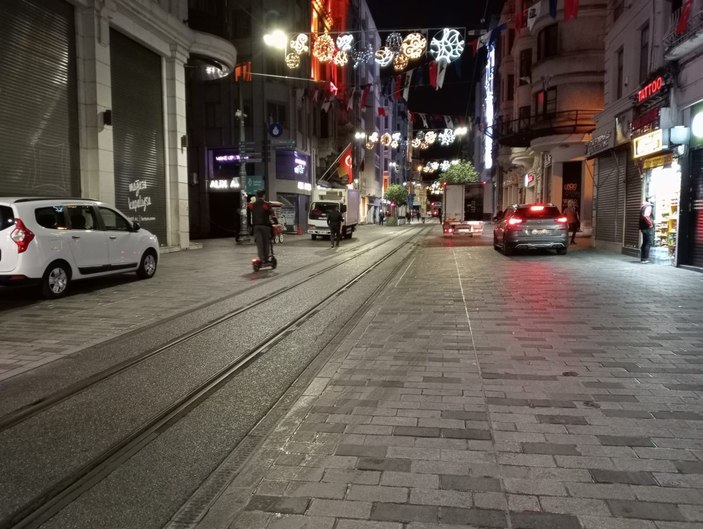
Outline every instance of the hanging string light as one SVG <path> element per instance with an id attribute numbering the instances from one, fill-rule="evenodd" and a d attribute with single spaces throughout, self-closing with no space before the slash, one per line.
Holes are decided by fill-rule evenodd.
<path id="1" fill-rule="evenodd" d="M 425 53 L 427 46 L 427 40 L 421 33 L 415 32 L 406 36 L 402 43 L 401 48 L 402 54 L 412 60 L 420 58 Z"/>
<path id="2" fill-rule="evenodd" d="M 424 137 L 424 141 L 429 144 L 433 144 L 437 138 L 437 133 L 433 131 L 429 131 L 427 132 L 426 132 Z"/>
<path id="3" fill-rule="evenodd" d="M 309 40 L 307 35 L 303 33 L 297 35 L 294 39 L 290 41 L 290 47 L 297 55 L 301 55 L 308 52 L 309 50 L 308 42 Z"/>
<path id="4" fill-rule="evenodd" d="M 295 69 L 299 67 L 300 63 L 300 57 L 297 53 L 291 52 L 286 55 L 286 56 L 285 60 L 286 64 L 289 69 Z"/>
<path id="5" fill-rule="evenodd" d="M 439 141 L 441 145 L 445 146 L 450 145 L 455 142 L 455 135 L 452 129 L 447 128 L 442 131 L 438 136 Z"/>
<path id="6" fill-rule="evenodd" d="M 326 32 L 317 38 L 313 46 L 313 56 L 317 58 L 321 63 L 329 62 L 333 59 L 335 48 L 334 40 Z"/>

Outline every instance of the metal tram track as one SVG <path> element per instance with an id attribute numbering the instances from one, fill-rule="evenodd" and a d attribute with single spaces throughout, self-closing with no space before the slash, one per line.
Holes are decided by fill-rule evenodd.
<path id="1" fill-rule="evenodd" d="M 331 293 L 322 305 L 299 316 L 241 356 L 233 361 L 169 406 L 158 413 L 134 432 L 59 481 L 5 519 L 0 521 L 0 529 L 20 529 L 37 528 L 106 477 L 163 433 L 249 365 L 291 334 L 299 327 L 319 313 L 320 309 L 345 292 L 403 248 L 401 244 Z M 148 353 L 152 356 L 205 330 L 211 328 L 225 320 L 294 287 L 292 286 L 277 291 L 208 324 L 202 328 L 180 337 L 166 345 Z M 119 371 L 111 372 L 98 380 L 92 380 L 72 395 L 141 362 L 142 357 L 126 366 L 120 366 Z M 298 286 L 310 279 L 339 266 L 335 264 L 294 285 Z M 29 410 L 23 420 L 38 413 L 38 410 Z M 409 237 L 411 241 L 426 230 Z M 62 401 L 71 395 L 64 395 Z M 383 245 L 385 241 L 373 248 Z"/>
<path id="2" fill-rule="evenodd" d="M 374 250 L 396 238 L 397 237 L 384 237 L 381 241 L 366 248 L 358 250 L 352 249 L 353 254 L 302 279 L 279 289 L 225 314 L 197 328 L 180 335 L 160 346 L 146 351 L 92 375 L 31 403 L 21 407 L 0 417 L 0 433 L 5 431 L 90 388 L 110 378 L 122 373 L 163 353 L 174 347 L 187 341 L 229 320 L 255 308 L 283 294 L 319 277 L 328 272 L 342 266 L 357 257 Z M 278 278 L 303 270 L 307 265 L 286 273 Z M 231 294 L 212 303 L 220 302 L 233 296 Z M 196 308 L 200 311 L 210 304 Z M 235 295 L 242 294 L 238 291 Z"/>

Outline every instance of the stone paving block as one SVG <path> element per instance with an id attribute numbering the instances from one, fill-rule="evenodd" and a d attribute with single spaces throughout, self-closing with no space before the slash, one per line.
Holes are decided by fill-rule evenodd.
<path id="1" fill-rule="evenodd" d="M 349 518 L 368 519 L 370 515 L 373 502 L 363 501 L 339 500 L 313 499 L 310 504 L 307 514 L 314 516 L 336 517 L 343 518 Z"/>
<path id="2" fill-rule="evenodd" d="M 307 510 L 310 499 L 306 498 L 288 497 L 272 496 L 254 495 L 245 507 L 246 510 L 290 514 L 303 514 Z"/>
<path id="3" fill-rule="evenodd" d="M 685 474 L 703 474 L 703 462 L 698 461 L 694 462 L 690 461 L 676 461 L 674 464 L 679 472 Z"/>
<path id="4" fill-rule="evenodd" d="M 411 489 L 408 503 L 418 505 L 429 505 L 471 508 L 473 505 L 473 500 L 471 494 L 452 490 L 433 490 Z M 387 500 L 381 499 L 381 501 L 389 501 Z"/>
<path id="5" fill-rule="evenodd" d="M 529 511 L 541 511 L 541 507 L 537 496 L 508 494 L 507 497 L 509 510 L 522 512 Z"/>
<path id="6" fill-rule="evenodd" d="M 574 497 L 606 499 L 613 499 L 635 500 L 635 495 L 630 486 L 623 484 L 604 484 L 582 483 L 566 483 L 565 485 L 570 495 Z"/>
<path id="7" fill-rule="evenodd" d="M 386 471 L 381 475 L 380 485 L 392 487 L 407 487 L 430 490 L 439 488 L 439 476 L 431 474 L 417 474 L 409 472 L 402 472 Z"/>
<path id="8" fill-rule="evenodd" d="M 676 461 L 697 461 L 697 459 L 689 450 L 662 448 L 635 448 L 634 450 L 638 457 L 645 459 L 666 459 Z"/>
<path id="9" fill-rule="evenodd" d="M 442 507 L 440 511 L 440 519 L 443 524 L 453 524 L 465 526 L 474 526 L 484 528 L 508 528 L 507 521 L 504 512 L 499 510 L 479 509 L 468 509 L 452 507 Z"/>
<path id="10" fill-rule="evenodd" d="M 673 488 L 654 486 L 633 486 L 632 489 L 635 494 L 637 500 L 644 501 L 663 502 L 670 503 L 703 504 L 703 491 L 699 489 Z"/>
<path id="11" fill-rule="evenodd" d="M 651 439 L 646 437 L 613 436 L 611 435 L 598 435 L 597 437 L 601 444 L 608 446 L 619 446 L 642 447 L 653 447 L 655 446 Z"/>
<path id="12" fill-rule="evenodd" d="M 692 488 L 703 489 L 703 475 L 695 474 L 681 474 L 661 473 L 655 472 L 654 476 L 661 486 L 670 487 Z"/>
<path id="13" fill-rule="evenodd" d="M 648 520 L 686 521 L 679 509 L 674 505 L 663 503 L 645 502 L 613 499 L 606 501 L 613 515 L 625 518 L 636 518 Z"/>
<path id="14" fill-rule="evenodd" d="M 564 415 L 536 415 L 537 420 L 541 423 L 547 424 L 566 425 L 587 425 L 588 423 L 586 419 L 582 416 Z"/>
<path id="15" fill-rule="evenodd" d="M 441 436 L 447 438 L 482 440 L 488 440 L 492 439 L 490 430 L 464 428 L 466 429 L 442 428 L 441 431 Z"/>
<path id="16" fill-rule="evenodd" d="M 343 499 L 347 491 L 347 485 L 343 483 L 323 483 L 301 482 L 291 482 L 287 487 L 284 494 L 286 496 L 331 499 Z"/>
<path id="17" fill-rule="evenodd" d="M 703 522 L 703 505 L 693 505 L 683 504 L 678 506 L 680 511 L 687 520 L 697 522 Z"/>
<path id="18" fill-rule="evenodd" d="M 529 480 L 507 478 L 503 480 L 506 492 L 520 494 L 529 494 L 541 496 L 543 495 L 552 496 L 567 496 L 567 492 L 563 484 L 556 481 L 531 479 Z"/>
<path id="19" fill-rule="evenodd" d="M 539 496 L 540 505 L 545 512 L 579 515 L 609 516 L 610 512 L 605 501 L 597 499 L 575 498 L 565 498 L 549 496 Z"/>
<path id="20" fill-rule="evenodd" d="M 651 521 L 606 517 L 588 516 L 583 515 L 579 517 L 584 529 L 659 529 L 658 525 Z"/>
<path id="21" fill-rule="evenodd" d="M 601 469 L 588 469 L 595 482 L 600 483 L 617 483 L 633 485 L 658 485 L 652 474 L 648 472 L 636 472 L 620 471 Z"/>
<path id="22" fill-rule="evenodd" d="M 359 470 L 373 470 L 384 471 L 389 470 L 393 471 L 410 472 L 412 461 L 408 459 L 378 458 L 364 457 L 360 457 L 357 463 L 356 468 Z"/>
<path id="23" fill-rule="evenodd" d="M 556 463 L 552 455 L 526 454 L 500 453 L 497 456 L 497 462 L 504 465 L 532 466 L 535 467 L 555 467 Z"/>
<path id="24" fill-rule="evenodd" d="M 439 488 L 446 490 L 471 491 L 480 492 L 501 492 L 501 487 L 499 479 L 485 477 L 475 477 L 452 475 L 439 475 Z"/>
<path id="25" fill-rule="evenodd" d="M 371 520 L 386 521 L 405 522 L 437 523 L 439 520 L 439 507 L 433 506 L 402 504 L 377 502 L 373 504 L 371 515 Z"/>
<path id="26" fill-rule="evenodd" d="M 402 523 L 388 522 L 365 521 L 359 520 L 347 520 L 341 519 L 337 521 L 336 529 L 403 529 Z"/>
<path id="27" fill-rule="evenodd" d="M 424 437 L 440 437 L 441 433 L 441 429 L 437 427 L 402 426 L 394 426 L 392 434 L 399 436 Z"/>
<path id="28" fill-rule="evenodd" d="M 371 446 L 348 444 L 340 444 L 333 455 L 340 456 L 354 456 L 358 457 L 381 458 L 385 457 L 388 448 L 381 446 Z"/>
<path id="29" fill-rule="evenodd" d="M 377 501 L 389 503 L 407 503 L 410 489 L 403 487 L 369 486 L 356 484 L 350 486 L 346 498 L 347 500 L 368 501 L 372 502 Z"/>
<path id="30" fill-rule="evenodd" d="M 575 445 L 569 444 L 543 443 L 537 443 L 525 442 L 521 444 L 522 451 L 527 454 L 540 454 L 563 455 L 573 455 L 578 456 L 582 454 Z"/>
<path id="31" fill-rule="evenodd" d="M 321 479 L 322 482 L 345 483 L 351 483 L 371 485 L 378 485 L 381 477 L 381 472 L 375 471 L 345 470 L 346 469 L 326 469 Z"/>
<path id="32" fill-rule="evenodd" d="M 540 513 L 533 512 L 511 512 L 510 515 L 513 529 L 583 529 L 577 517 L 566 514 Z"/>

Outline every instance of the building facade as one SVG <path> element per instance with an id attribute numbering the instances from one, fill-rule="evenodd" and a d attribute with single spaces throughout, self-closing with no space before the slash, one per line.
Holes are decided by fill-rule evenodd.
<path id="1" fill-rule="evenodd" d="M 185 151 L 185 63 L 192 57 L 205 57 L 222 72 L 232 71 L 237 55 L 233 45 L 207 33 L 192 31 L 184 22 L 187 18 L 187 1 L 107 0 L 25 0 L 21 2 L 4 2 L 0 7 L 0 44 L 3 48 L 0 111 L 2 116 L 0 154 L 5 166 L 0 195 L 80 196 L 109 201 L 157 235 L 162 246 L 187 248 L 189 244 L 187 179 Z"/>

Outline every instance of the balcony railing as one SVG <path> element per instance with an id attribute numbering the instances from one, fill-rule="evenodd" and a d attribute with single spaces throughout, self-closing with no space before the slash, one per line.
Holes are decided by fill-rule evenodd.
<path id="1" fill-rule="evenodd" d="M 663 40 L 664 44 L 665 59 L 672 61 L 677 60 L 686 55 L 703 48 L 703 7 L 699 7 L 697 12 L 692 12 L 689 18 L 688 24 L 685 32 L 680 35 L 675 34 L 681 13 L 681 9 L 674 12 L 670 19 L 669 28 Z"/>
<path id="2" fill-rule="evenodd" d="M 595 116 L 603 110 L 571 110 L 546 114 L 532 115 L 508 121 L 499 122 L 486 132 L 503 145 L 511 147 L 528 147 L 531 141 L 539 137 L 562 134 L 583 133 L 591 133 L 595 128 Z"/>

